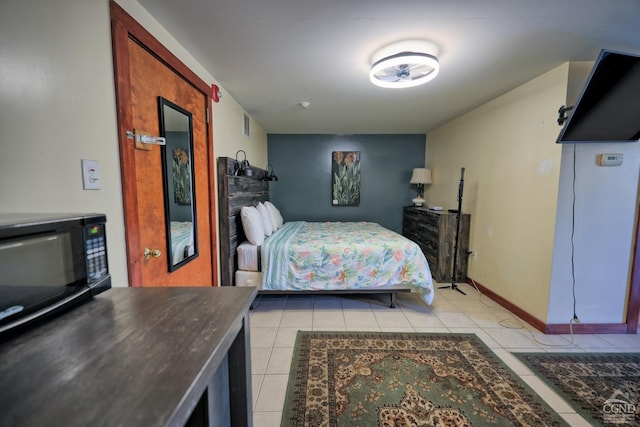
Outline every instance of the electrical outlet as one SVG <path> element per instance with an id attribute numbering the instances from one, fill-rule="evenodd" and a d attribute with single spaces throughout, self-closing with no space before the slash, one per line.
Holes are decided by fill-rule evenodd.
<path id="1" fill-rule="evenodd" d="M 477 252 L 475 251 L 471 251 L 470 255 L 470 259 L 475 262 L 477 262 Z"/>

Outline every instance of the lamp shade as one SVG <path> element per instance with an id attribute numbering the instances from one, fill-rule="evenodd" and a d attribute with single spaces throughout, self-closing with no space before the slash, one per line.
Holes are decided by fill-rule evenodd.
<path id="1" fill-rule="evenodd" d="M 411 184 L 432 184 L 431 170 L 424 168 L 414 168 L 410 181 Z"/>

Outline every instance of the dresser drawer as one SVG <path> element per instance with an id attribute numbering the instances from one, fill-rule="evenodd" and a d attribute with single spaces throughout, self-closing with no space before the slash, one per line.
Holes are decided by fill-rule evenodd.
<path id="1" fill-rule="evenodd" d="M 427 259 L 433 276 L 437 281 L 444 282 L 451 280 L 453 264 L 453 256 L 456 230 L 457 214 L 445 211 L 434 211 L 419 207 L 405 207 L 403 214 L 403 235 L 418 244 Z M 461 220 L 461 228 L 459 238 L 456 275 L 456 281 L 466 281 L 467 257 L 465 252 L 468 247 L 470 214 L 463 214 Z"/>
<path id="2" fill-rule="evenodd" d="M 403 232 L 405 235 L 410 234 L 420 238 L 425 238 L 429 236 L 436 236 L 438 233 L 438 223 L 437 218 L 433 218 L 418 212 L 409 211 L 405 211 L 405 215 L 403 219 Z"/>
<path id="3" fill-rule="evenodd" d="M 426 245 L 422 243 L 417 243 L 418 245 L 422 250 L 430 266 L 435 266 L 437 263 L 438 259 L 437 248 L 433 249 L 430 245 Z"/>

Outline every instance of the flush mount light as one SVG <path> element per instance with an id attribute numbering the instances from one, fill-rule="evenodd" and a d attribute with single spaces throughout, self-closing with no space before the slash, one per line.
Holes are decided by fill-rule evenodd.
<path id="1" fill-rule="evenodd" d="M 377 52 L 373 58 L 373 63 L 370 70 L 370 81 L 377 86 L 388 88 L 399 88 L 414 87 L 428 82 L 436 77 L 439 71 L 439 62 L 437 56 L 437 48 L 432 43 L 419 41 L 407 41 L 391 45 Z"/>

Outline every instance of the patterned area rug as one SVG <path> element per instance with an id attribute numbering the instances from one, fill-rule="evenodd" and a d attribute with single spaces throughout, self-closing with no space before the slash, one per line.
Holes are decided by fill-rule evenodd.
<path id="1" fill-rule="evenodd" d="M 577 412 L 594 425 L 640 425 L 640 353 L 512 353 L 568 401 Z"/>
<path id="2" fill-rule="evenodd" d="M 561 426 L 568 425 L 524 383 L 474 334 L 454 334 L 319 332 L 299 331 L 297 337 L 281 426 L 487 426 Z"/>

